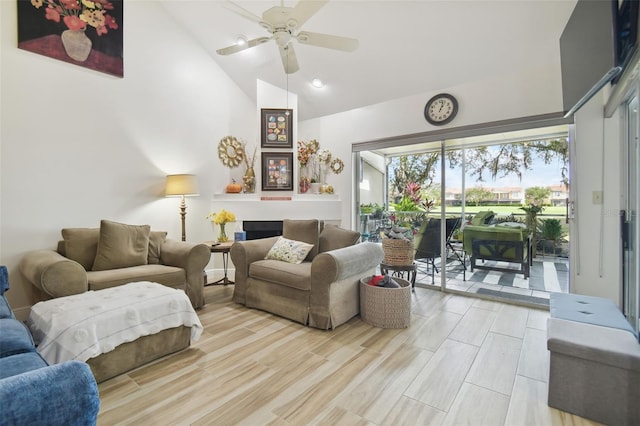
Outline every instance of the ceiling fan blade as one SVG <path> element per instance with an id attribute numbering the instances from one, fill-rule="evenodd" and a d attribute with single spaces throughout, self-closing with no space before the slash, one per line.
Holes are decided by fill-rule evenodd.
<path id="1" fill-rule="evenodd" d="M 283 46 L 279 46 L 280 53 L 283 64 L 286 74 L 291 74 L 296 72 L 300 69 L 297 60 L 297 59 L 293 45 L 290 43 Z"/>
<path id="2" fill-rule="evenodd" d="M 223 7 L 249 20 L 255 22 L 260 23 L 262 22 L 262 18 L 256 15 L 250 11 L 235 3 L 229 0 L 228 0 L 222 4 Z"/>
<path id="3" fill-rule="evenodd" d="M 302 31 L 296 37 L 300 43 L 321 47 L 351 52 L 357 49 L 359 45 L 359 41 L 356 39 L 326 34 Z"/>
<path id="4" fill-rule="evenodd" d="M 253 47 L 271 40 L 272 37 L 262 37 L 253 39 L 242 45 L 235 44 L 227 47 L 216 50 L 219 55 L 228 55 L 236 53 Z"/>
<path id="5" fill-rule="evenodd" d="M 293 19 L 297 23 L 296 28 L 299 28 L 311 17 L 321 8 L 328 3 L 328 0 L 300 0 L 293 9 L 290 15 L 290 19 Z"/>

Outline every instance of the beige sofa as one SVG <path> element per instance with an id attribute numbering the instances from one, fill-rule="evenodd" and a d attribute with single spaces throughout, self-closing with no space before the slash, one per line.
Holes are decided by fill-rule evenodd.
<path id="1" fill-rule="evenodd" d="M 210 259 L 210 249 L 204 244 L 195 244 L 166 239 L 166 232 L 151 231 L 148 225 L 135 226 L 102 220 L 99 228 L 67 228 L 62 230 L 63 240 L 59 242 L 57 250 L 40 250 L 29 252 L 21 259 L 20 268 L 23 275 L 36 287 L 52 298 L 61 297 L 85 292 L 89 290 L 98 290 L 137 281 L 150 281 L 176 288 L 184 289 L 194 308 L 201 308 L 204 304 L 204 270 Z"/>
<path id="2" fill-rule="evenodd" d="M 233 300 L 248 307 L 260 309 L 319 329 L 333 329 L 359 313 L 359 282 L 362 277 L 373 275 L 383 258 L 383 252 L 380 244 L 370 243 L 356 244 L 360 237 L 359 233 L 330 225 L 324 226 L 316 220 L 283 220 L 283 238 L 312 244 L 313 248 L 303 262 L 299 264 L 264 258 L 280 237 L 237 242 L 232 245 L 230 254 L 235 267 L 235 284 Z"/>

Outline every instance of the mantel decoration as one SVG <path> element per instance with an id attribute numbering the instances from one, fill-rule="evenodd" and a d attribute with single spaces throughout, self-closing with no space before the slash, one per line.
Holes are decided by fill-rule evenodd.
<path id="1" fill-rule="evenodd" d="M 218 145 L 218 156 L 223 164 L 231 169 L 235 168 L 244 163 L 248 169 L 249 165 L 245 148 L 245 142 L 233 136 L 225 136 L 220 141 Z M 231 183 L 226 186 L 226 193 L 240 193 L 244 189 L 245 192 L 254 192 L 252 191 L 247 191 L 247 188 L 251 189 L 251 185 L 247 185 L 247 171 L 243 179 L 243 185 L 237 183 L 233 178 Z M 255 185 L 255 179 L 252 184 Z"/>
<path id="2" fill-rule="evenodd" d="M 123 77 L 123 34 L 122 30 L 123 0 L 31 0 L 29 1 L 18 1 L 18 47 L 33 52 L 120 77 Z"/>
<path id="3" fill-rule="evenodd" d="M 255 193 L 255 172 L 254 167 L 256 155 L 257 147 L 253 147 L 253 151 L 250 157 L 249 154 L 248 155 L 246 144 L 244 148 L 245 154 L 244 159 L 246 168 L 245 173 L 243 177 L 244 185 L 244 193 Z"/>
<path id="4" fill-rule="evenodd" d="M 220 141 L 218 147 L 218 156 L 224 165 L 230 168 L 238 167 L 245 159 L 244 143 L 240 141 L 235 137 L 231 136 L 225 136 Z"/>
<path id="5" fill-rule="evenodd" d="M 333 187 L 324 182 L 327 172 L 330 171 L 335 174 L 340 174 L 344 169 L 344 163 L 340 158 L 334 157 L 328 149 L 320 149 L 320 145 L 318 141 L 314 139 L 309 141 L 298 141 L 297 146 L 297 157 L 300 168 L 299 193 L 307 193 L 310 189 L 312 193 L 333 193 Z"/>
<path id="6" fill-rule="evenodd" d="M 217 241 L 220 242 L 225 242 L 229 241 L 227 236 L 225 227 L 227 223 L 236 221 L 235 214 L 224 209 L 219 212 L 212 212 L 207 215 L 206 218 L 211 220 L 214 225 L 219 225 L 220 232 Z"/>

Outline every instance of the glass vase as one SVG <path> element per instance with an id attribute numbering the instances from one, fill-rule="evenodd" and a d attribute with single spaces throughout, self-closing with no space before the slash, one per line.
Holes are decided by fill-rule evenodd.
<path id="1" fill-rule="evenodd" d="M 226 223 L 222 223 L 218 225 L 220 226 L 220 232 L 218 238 L 218 242 L 227 242 L 228 240 L 225 227 L 226 227 Z"/>

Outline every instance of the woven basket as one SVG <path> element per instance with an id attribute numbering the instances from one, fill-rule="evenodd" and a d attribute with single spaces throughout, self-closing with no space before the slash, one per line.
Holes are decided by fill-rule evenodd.
<path id="1" fill-rule="evenodd" d="M 414 248 L 413 241 L 407 240 L 387 238 L 382 238 L 382 245 L 384 253 L 384 258 L 383 263 L 389 265 L 412 265 L 414 260 Z"/>
<path id="2" fill-rule="evenodd" d="M 363 321 L 373 326 L 383 328 L 405 328 L 409 327 L 411 318 L 411 286 L 409 282 L 403 279 L 394 277 L 394 279 L 402 288 L 391 288 L 372 286 L 367 284 L 372 277 L 367 277 L 360 280 L 360 314 Z"/>

